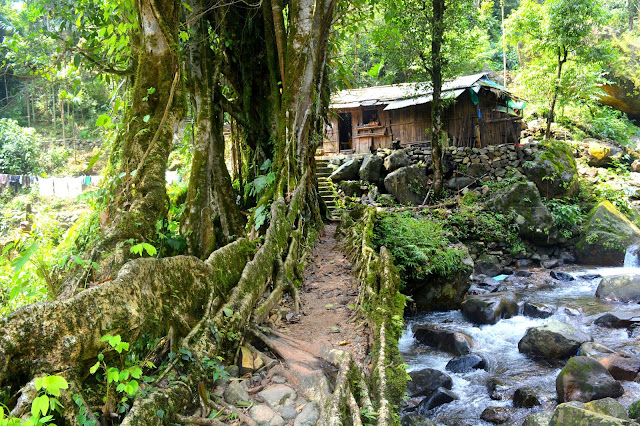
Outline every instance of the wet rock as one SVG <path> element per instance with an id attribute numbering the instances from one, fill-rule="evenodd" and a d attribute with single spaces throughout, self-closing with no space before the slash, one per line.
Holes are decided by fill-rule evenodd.
<path id="1" fill-rule="evenodd" d="M 556 391 L 560 402 L 577 401 L 584 402 L 609 397 L 616 398 L 620 396 L 624 393 L 624 389 L 620 383 L 614 379 L 604 366 L 594 359 L 583 356 L 577 356 L 570 359 L 556 378 Z"/>
<path id="2" fill-rule="evenodd" d="M 338 186 L 340 190 L 344 193 L 345 196 L 352 197 L 360 197 L 363 192 L 360 185 L 360 181 L 346 180 L 340 182 Z"/>
<path id="3" fill-rule="evenodd" d="M 575 279 L 573 276 L 568 273 L 560 271 L 550 271 L 550 276 L 554 279 L 561 281 L 574 281 Z"/>
<path id="4" fill-rule="evenodd" d="M 552 269 L 563 265 L 563 262 L 558 259 L 552 259 L 544 261 L 543 261 L 541 266 L 547 269 Z"/>
<path id="5" fill-rule="evenodd" d="M 487 389 L 492 400 L 503 400 L 508 399 L 507 393 L 510 388 L 500 379 L 495 377 L 491 377 L 487 382 Z"/>
<path id="6" fill-rule="evenodd" d="M 542 326 L 529 328 L 522 339 L 518 342 L 518 348 L 520 352 L 530 356 L 549 360 L 554 359 L 564 359 L 576 354 L 581 344 L 592 339 L 590 336 L 576 329 L 570 325 L 557 321 L 552 321 Z"/>
<path id="7" fill-rule="evenodd" d="M 481 414 L 480 418 L 485 421 L 496 424 L 502 424 L 508 422 L 513 414 L 513 410 L 507 407 L 494 406 L 490 406 L 485 409 Z"/>
<path id="8" fill-rule="evenodd" d="M 427 325 L 413 326 L 413 331 L 415 339 L 420 343 L 457 355 L 461 355 L 470 353 L 473 342 L 472 338 L 466 334 L 458 331 L 451 330 L 435 325 Z"/>
<path id="9" fill-rule="evenodd" d="M 387 175 L 384 180 L 384 185 L 388 192 L 394 196 L 401 204 L 406 204 L 421 205 L 427 194 L 427 177 L 425 168 L 416 164 L 414 165 L 400 168 Z"/>
<path id="10" fill-rule="evenodd" d="M 528 415 L 522 425 L 523 426 L 549 426 L 553 413 L 551 412 L 539 412 Z"/>
<path id="11" fill-rule="evenodd" d="M 388 172 L 392 172 L 403 167 L 407 167 L 410 163 L 410 159 L 404 150 L 395 150 L 390 155 L 385 158 L 383 164 L 385 168 Z"/>
<path id="12" fill-rule="evenodd" d="M 524 173 L 530 181 L 534 182 L 542 196 L 548 199 L 557 198 L 572 197 L 576 195 L 578 190 L 578 175 L 576 162 L 572 150 L 570 146 L 560 142 L 545 144 L 542 148 L 536 155 L 533 161 L 526 162 L 523 167 Z"/>
<path id="13" fill-rule="evenodd" d="M 316 425 L 320 415 L 318 408 L 314 402 L 308 402 L 296 418 L 294 422 L 294 426 L 314 426 Z"/>
<path id="14" fill-rule="evenodd" d="M 503 318 L 510 318 L 518 313 L 518 306 L 515 294 L 511 292 L 498 292 L 484 295 L 469 296 L 462 304 L 462 313 L 471 321 L 476 324 L 494 324 Z"/>
<path id="15" fill-rule="evenodd" d="M 576 426 L 611 426 L 632 425 L 630 421 L 594 412 L 583 408 L 582 404 L 575 402 L 559 404 L 555 409 L 549 425 Z"/>
<path id="16" fill-rule="evenodd" d="M 363 158 L 362 163 L 359 170 L 359 174 L 360 180 L 368 182 L 375 184 L 380 180 L 383 161 L 380 157 L 372 155 L 368 155 Z"/>
<path id="17" fill-rule="evenodd" d="M 628 411 L 629 417 L 633 419 L 640 419 L 640 400 L 637 400 L 630 405 Z"/>
<path id="18" fill-rule="evenodd" d="M 425 368 L 420 370 L 414 370 L 409 373 L 411 380 L 407 382 L 407 392 L 410 397 L 422 396 L 429 395 L 436 391 L 440 387 L 448 389 L 452 389 L 452 378 L 447 374 L 438 370 L 430 368 Z"/>
<path id="19" fill-rule="evenodd" d="M 612 349 L 607 347 L 599 343 L 593 342 L 585 342 L 580 346 L 579 351 L 579 355 L 586 356 L 596 359 L 601 359 L 611 354 L 617 353 Z"/>
<path id="20" fill-rule="evenodd" d="M 487 364 L 484 358 L 476 354 L 469 354 L 458 357 L 452 359 L 446 364 L 445 369 L 454 373 L 466 373 L 472 371 L 476 369 L 487 369 Z"/>
<path id="21" fill-rule="evenodd" d="M 622 266 L 624 261 L 627 247 L 640 240 L 640 230 L 614 206 L 608 201 L 604 201 L 599 204 L 589 213 L 587 222 L 581 235 L 576 245 L 575 253 L 578 262 L 582 264 L 610 266 Z"/>
<path id="22" fill-rule="evenodd" d="M 496 255 L 483 254 L 476 259 L 475 264 L 475 272 L 479 274 L 483 274 L 489 277 L 495 276 L 501 273 L 502 269 L 500 264 L 500 260 Z"/>
<path id="23" fill-rule="evenodd" d="M 542 404 L 534 391 L 530 388 L 526 387 L 522 387 L 515 390 L 513 397 L 513 403 L 514 407 L 519 408 L 531 408 Z"/>
<path id="24" fill-rule="evenodd" d="M 603 327 L 614 328 L 627 328 L 632 327 L 640 323 L 640 315 L 632 313 L 622 312 L 611 312 L 603 314 L 594 321 L 595 324 Z"/>
<path id="25" fill-rule="evenodd" d="M 564 307 L 562 310 L 565 314 L 569 316 L 576 317 L 580 315 L 580 311 L 577 309 L 572 308 L 568 307 Z"/>
<path id="26" fill-rule="evenodd" d="M 552 308 L 547 305 L 529 302 L 525 302 L 523 308 L 523 315 L 532 318 L 542 318 L 542 319 L 550 317 L 554 312 Z"/>
<path id="27" fill-rule="evenodd" d="M 616 276 L 603 278 L 596 291 L 596 297 L 604 300 L 624 302 L 640 302 L 640 275 L 626 275 L 624 276 Z"/>
<path id="28" fill-rule="evenodd" d="M 257 394 L 264 399 L 270 406 L 275 407 L 285 403 L 287 399 L 296 399 L 296 392 L 290 387 L 286 385 L 282 384 L 276 384 L 267 387 L 263 390 Z"/>
<path id="29" fill-rule="evenodd" d="M 533 261 L 530 259 L 518 259 L 516 262 L 516 266 L 520 268 L 523 268 L 530 267 L 533 265 Z"/>
<path id="30" fill-rule="evenodd" d="M 625 381 L 633 381 L 637 378 L 640 371 L 640 358 L 630 356 L 626 356 L 622 354 L 613 354 L 599 360 L 600 363 L 607 369 L 614 379 Z"/>
<path id="31" fill-rule="evenodd" d="M 605 398 L 588 402 L 581 407 L 590 411 L 606 415 L 621 419 L 628 420 L 629 418 L 627 413 L 627 409 L 620 403 L 612 398 L 609 397 Z"/>
<path id="32" fill-rule="evenodd" d="M 273 410 L 269 406 L 262 404 L 254 406 L 249 410 L 249 414 L 254 421 L 260 426 L 280 426 L 285 424 L 284 419 Z"/>
<path id="33" fill-rule="evenodd" d="M 348 180 L 359 180 L 359 172 L 361 160 L 357 158 L 353 158 L 342 165 L 332 173 L 329 177 L 333 182 Z"/>
<path id="34" fill-rule="evenodd" d="M 589 281 L 594 280 L 600 278 L 602 278 L 602 275 L 598 274 L 584 274 L 579 276 L 578 277 L 578 278 Z"/>
<path id="35" fill-rule="evenodd" d="M 533 275 L 533 272 L 526 270 L 518 270 L 514 272 L 514 275 L 517 277 L 521 277 L 525 278 L 529 277 Z"/>
<path id="36" fill-rule="evenodd" d="M 505 214 L 513 213 L 516 218 L 515 220 L 519 235 L 537 245 L 547 245 L 555 243 L 557 236 L 557 232 L 555 229 L 555 220 L 544 203 L 542 202 L 540 194 L 534 183 L 527 181 L 521 181 L 515 183 L 508 187 L 495 193 L 487 202 L 487 207 L 493 211 L 499 211 Z"/>
<path id="37" fill-rule="evenodd" d="M 229 382 L 229 384 L 225 390 L 224 395 L 225 401 L 231 405 L 235 406 L 241 401 L 249 401 L 250 397 L 245 386 L 242 382 L 235 380 Z"/>
<path id="38" fill-rule="evenodd" d="M 455 393 L 447 389 L 440 387 L 429 397 L 425 398 L 418 406 L 418 414 L 425 415 L 430 410 L 441 405 L 449 403 L 460 398 L 455 394 Z"/>
<path id="39" fill-rule="evenodd" d="M 401 421 L 401 426 L 435 426 L 436 424 L 429 419 L 416 413 L 411 413 L 404 416 Z"/>

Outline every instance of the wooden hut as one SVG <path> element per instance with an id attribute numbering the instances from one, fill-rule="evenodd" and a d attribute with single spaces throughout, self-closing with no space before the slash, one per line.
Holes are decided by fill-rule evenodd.
<path id="1" fill-rule="evenodd" d="M 331 98 L 329 123 L 326 128 L 323 150 L 325 154 L 352 153 L 368 153 L 380 148 L 402 147 L 430 143 L 430 135 L 432 90 L 429 83 L 406 83 L 402 84 L 347 90 L 336 93 Z M 443 115 L 443 129 L 447 131 L 450 145 L 476 147 L 519 142 L 522 126 L 522 113 L 525 103 L 515 97 L 504 87 L 490 80 L 486 72 L 457 78 L 442 85 L 442 97 L 446 103 Z"/>

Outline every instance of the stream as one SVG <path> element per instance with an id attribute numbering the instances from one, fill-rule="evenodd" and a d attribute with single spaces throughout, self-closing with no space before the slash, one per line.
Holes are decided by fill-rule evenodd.
<path id="1" fill-rule="evenodd" d="M 531 269 L 538 275 L 548 277 L 552 284 L 541 289 L 533 290 L 531 285 L 525 285 L 526 279 L 505 282 L 505 287 L 517 295 L 521 309 L 524 302 L 542 303 L 554 308 L 555 313 L 547 319 L 528 318 L 520 314 L 508 319 L 503 319 L 494 325 L 476 325 L 468 321 L 460 311 L 436 312 L 414 316 L 406 319 L 406 328 L 399 342 L 400 350 L 409 372 L 428 367 L 445 372 L 453 378 L 453 391 L 460 399 L 428 411 L 428 417 L 440 425 L 492 425 L 480 419 L 482 411 L 489 406 L 513 407 L 511 397 L 517 388 L 525 386 L 534 389 L 543 406 L 532 409 L 516 409 L 511 420 L 519 425 L 529 413 L 543 409 L 550 410 L 556 405 L 555 381 L 561 366 L 535 361 L 518 351 L 518 343 L 528 328 L 542 325 L 552 320 L 568 323 L 592 336 L 595 341 L 618 351 L 624 351 L 640 355 L 640 330 L 635 330 L 605 328 L 591 323 L 605 312 L 617 311 L 640 313 L 640 305 L 633 303 L 602 302 L 594 296 L 601 278 L 590 279 L 582 277 L 587 274 L 597 274 L 601 276 L 640 274 L 640 266 L 637 255 L 638 247 L 629 247 L 625 267 L 609 268 L 562 267 L 554 270 L 568 273 L 577 279 L 573 281 L 555 281 L 549 277 L 549 270 Z M 490 371 L 478 370 L 462 374 L 445 371 L 445 364 L 455 356 L 417 343 L 411 331 L 413 324 L 442 324 L 470 335 L 474 341 L 473 353 L 481 354 L 488 362 Z M 622 381 L 626 393 L 617 400 L 625 406 L 640 398 L 640 383 Z M 492 400 L 486 385 L 490 379 L 503 383 L 502 392 L 506 399 Z"/>

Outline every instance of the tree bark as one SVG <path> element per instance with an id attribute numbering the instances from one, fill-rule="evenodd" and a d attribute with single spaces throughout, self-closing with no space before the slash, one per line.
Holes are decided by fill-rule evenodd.
<path id="1" fill-rule="evenodd" d="M 433 8 L 432 19 L 431 75 L 432 79 L 433 100 L 431 106 L 431 119 L 432 123 L 431 130 L 432 152 L 432 158 L 434 173 L 434 179 L 433 186 L 434 194 L 439 197 L 443 188 L 443 178 L 442 149 L 443 143 L 442 138 L 447 136 L 442 136 L 442 106 L 441 99 L 443 56 L 441 52 L 444 35 L 444 16 L 446 8 L 445 0 L 433 0 L 432 5 Z"/>
<path id="2" fill-rule="evenodd" d="M 549 140 L 551 136 L 551 124 L 554 119 L 554 113 L 558 95 L 560 90 L 560 82 L 563 64 L 567 61 L 568 50 L 564 47 L 558 49 L 558 58 L 557 77 L 554 86 L 554 91 L 548 115 L 545 136 L 545 140 Z"/>

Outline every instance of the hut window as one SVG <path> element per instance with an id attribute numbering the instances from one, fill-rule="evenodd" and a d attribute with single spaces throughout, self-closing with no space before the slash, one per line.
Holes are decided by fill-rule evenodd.
<path id="1" fill-rule="evenodd" d="M 363 125 L 377 125 L 379 124 L 378 111 L 374 109 L 375 110 L 364 110 L 363 113 Z"/>

